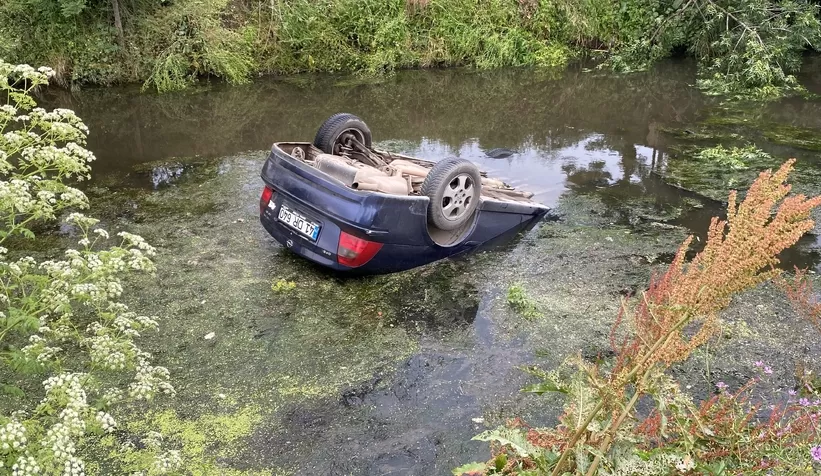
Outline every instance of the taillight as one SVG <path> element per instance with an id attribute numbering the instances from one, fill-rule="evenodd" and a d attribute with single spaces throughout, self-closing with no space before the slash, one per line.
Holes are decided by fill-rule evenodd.
<path id="1" fill-rule="evenodd" d="M 260 213 L 263 213 L 272 197 L 274 192 L 272 188 L 265 186 L 262 193 L 260 200 Z"/>
<path id="2" fill-rule="evenodd" d="M 372 242 L 362 239 L 349 234 L 342 231 L 340 237 L 337 254 L 339 263 L 349 267 L 358 267 L 363 265 L 370 261 L 381 248 L 383 243 Z"/>

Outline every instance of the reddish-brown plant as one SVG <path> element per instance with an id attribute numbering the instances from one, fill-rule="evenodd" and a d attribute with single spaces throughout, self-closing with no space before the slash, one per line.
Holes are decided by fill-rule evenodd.
<path id="1" fill-rule="evenodd" d="M 743 202 L 738 205 L 736 191 L 729 194 L 727 220 L 715 218 L 711 221 L 705 246 L 688 264 L 685 258 L 693 237 L 684 240 L 667 272 L 653 277 L 648 289 L 637 299 L 623 303 L 610 337 L 617 359 L 610 369 L 604 369 L 578 358 L 573 360 L 589 394 L 586 400 L 568 401 L 556 427 L 547 429 L 533 429 L 517 423 L 530 444 L 561 453 L 557 461 L 549 466 L 553 476 L 566 473 L 568 462 L 588 453 L 593 459 L 584 471 L 587 476 L 596 474 L 603 457 L 608 455 L 614 440 L 628 424 L 630 433 L 644 441 L 639 446 L 649 451 L 676 442 L 692 450 L 694 440 L 701 443 L 695 455 L 704 463 L 729 457 L 742 462 L 759 448 L 769 445 L 789 446 L 806 443 L 807 436 L 819 437 L 818 414 L 795 402 L 769 408 L 769 418 L 759 422 L 760 406 L 750 401 L 750 391 L 755 379 L 732 394 L 724 392 L 696 407 L 678 392 L 678 386 L 664 374 L 671 365 L 684 360 L 718 333 L 719 326 L 718 313 L 727 306 L 735 295 L 779 275 L 777 256 L 815 226 L 810 214 L 813 208 L 821 205 L 821 197 L 788 196 L 792 187 L 784 183 L 795 161 L 789 160 L 776 171 L 763 171 L 748 191 Z M 821 304 L 811 299 L 812 292 L 805 280 L 796 280 L 787 291 L 821 331 Z M 639 399 L 654 393 L 679 406 L 677 417 L 661 404 L 645 418 L 638 417 L 635 408 Z M 754 471 L 774 467 L 778 461 L 749 461 Z M 521 469 L 534 463 L 532 459 L 508 452 Z M 625 336 L 617 343 L 618 327 Z"/>
<path id="2" fill-rule="evenodd" d="M 808 198 L 801 194 L 790 196 L 791 186 L 785 182 L 795 162 L 792 158 L 774 172 L 768 170 L 760 173 L 740 205 L 735 190 L 730 193 L 726 220 L 712 218 L 705 247 L 686 265 L 685 257 L 693 238 L 686 238 L 666 272 L 652 279 L 649 288 L 634 305 L 623 304 L 617 323 L 627 322 L 631 326 L 628 336 L 618 348 L 616 367 L 603 384 L 598 406 L 564 446 L 563 453 L 552 474 L 559 474 L 572 449 L 587 432 L 587 426 L 602 410 L 612 415 L 598 446 L 599 454 L 606 454 L 618 430 L 631 415 L 638 400 L 644 394 L 653 374 L 661 372 L 672 364 L 687 359 L 693 351 L 715 336 L 718 330 L 718 312 L 727 306 L 734 295 L 779 275 L 777 254 L 798 241 L 800 237 L 815 227 L 810 215 L 811 210 L 821 204 L 821 197 Z M 597 455 L 587 472 L 588 476 L 595 473 L 601 458 Z M 633 394 L 623 402 L 627 388 L 633 388 Z"/>
<path id="3" fill-rule="evenodd" d="M 821 304 L 808 277 L 806 270 L 800 270 L 796 268 L 796 272 L 794 277 L 791 281 L 785 279 L 780 281 L 781 285 L 797 312 L 806 319 L 821 333 Z"/>
<path id="4" fill-rule="evenodd" d="M 779 275 L 777 254 L 798 241 L 800 237 L 815 226 L 809 212 L 821 203 L 821 197 L 808 198 L 803 195 L 788 196 L 792 186 L 784 183 L 793 166 L 794 160 L 790 160 L 774 173 L 767 171 L 762 172 L 749 190 L 744 201 L 738 206 L 736 191 L 731 192 L 729 198 L 727 220 L 712 219 L 705 248 L 685 267 L 685 254 L 691 243 L 692 237 L 684 241 L 666 273 L 654 279 L 632 315 L 633 339 L 624 344 L 619 353 L 621 361 L 620 378 L 625 379 L 657 363 L 667 365 L 684 360 L 698 347 L 706 342 L 717 333 L 717 312 L 728 305 L 733 295 Z M 771 211 L 780 203 L 774 217 Z"/>

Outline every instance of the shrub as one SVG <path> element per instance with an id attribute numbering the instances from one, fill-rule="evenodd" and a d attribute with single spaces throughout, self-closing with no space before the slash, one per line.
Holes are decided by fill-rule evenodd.
<path id="1" fill-rule="evenodd" d="M 227 29 L 222 24 L 221 15 L 227 4 L 227 0 L 216 0 L 196 1 L 184 0 L 156 10 L 154 14 L 144 19 L 138 26 L 138 39 L 145 59 L 150 65 L 150 74 L 144 84 L 144 88 L 152 87 L 161 92 L 182 89 L 200 76 L 218 76 L 232 84 L 247 83 L 255 65 L 251 55 L 250 46 L 239 32 Z"/>
<path id="2" fill-rule="evenodd" d="M 808 48 L 816 48 L 821 37 L 821 24 L 818 5 L 804 0 L 775 1 L 771 0 L 675 0 L 659 2 L 655 10 L 657 17 L 645 24 L 645 30 L 627 38 L 618 48 L 610 63 L 618 69 L 627 70 L 640 68 L 679 49 L 685 49 L 699 61 L 699 86 L 711 94 L 722 94 L 746 98 L 772 98 L 800 88 L 793 74 L 800 69 L 802 52 Z"/>
<path id="3" fill-rule="evenodd" d="M 155 249 L 138 236 L 120 231 L 115 245 L 97 220 L 69 210 L 87 208 L 88 201 L 84 193 L 67 182 L 88 179 L 94 155 L 84 148 L 88 128 L 71 110 L 59 109 L 48 112 L 36 106 L 29 92 L 47 82 L 52 70 L 13 65 L 0 61 L 0 89 L 8 102 L 0 106 L 0 309 L 0 375 L 2 382 L 0 405 L 0 469 L 11 469 L 14 474 L 83 474 L 85 466 L 81 456 L 81 446 L 93 440 L 88 437 L 116 431 L 117 423 L 108 410 L 120 403 L 151 399 L 158 394 L 174 394 L 167 369 L 151 364 L 151 356 L 139 348 L 135 338 L 158 327 L 155 318 L 137 314 L 121 302 L 124 277 L 133 272 L 152 272 Z M 34 229 L 59 218 L 71 229 L 78 246 L 64 251 L 63 256 L 41 261 L 14 251 L 21 240 L 39 240 Z"/>

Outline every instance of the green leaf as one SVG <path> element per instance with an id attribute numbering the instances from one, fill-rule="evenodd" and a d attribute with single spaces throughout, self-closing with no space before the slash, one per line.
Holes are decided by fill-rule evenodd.
<path id="1" fill-rule="evenodd" d="M 0 384 L 0 391 L 4 394 L 17 397 L 24 397 L 25 393 L 19 387 L 12 385 L 4 384 Z"/>
<path id="2" fill-rule="evenodd" d="M 535 393 L 539 395 L 549 392 L 558 392 L 567 394 L 569 392 L 567 390 L 559 387 L 553 383 L 549 382 L 543 382 L 535 384 L 526 386 L 520 391 L 524 392 Z"/>
<path id="3" fill-rule="evenodd" d="M 675 0 L 673 3 L 672 7 L 674 10 L 679 8 L 683 2 L 683 0 Z"/>
<path id="4" fill-rule="evenodd" d="M 453 470 L 452 473 L 455 476 L 479 476 L 484 475 L 487 467 L 485 463 L 478 463 L 474 462 L 459 467 Z"/>
<path id="5" fill-rule="evenodd" d="M 472 438 L 472 440 L 483 441 L 489 442 L 494 441 L 504 445 L 510 446 L 519 456 L 529 456 L 541 454 L 543 450 L 527 441 L 525 434 L 521 430 L 501 427 L 493 430 L 486 431 Z"/>
<path id="6" fill-rule="evenodd" d="M 501 472 L 503 470 L 507 463 L 507 455 L 503 453 L 501 453 L 496 457 L 494 462 L 495 468 L 497 472 Z"/>

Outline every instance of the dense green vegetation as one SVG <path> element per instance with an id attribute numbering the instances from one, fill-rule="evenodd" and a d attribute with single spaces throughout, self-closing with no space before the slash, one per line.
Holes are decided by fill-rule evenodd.
<path id="1" fill-rule="evenodd" d="M 101 84 L 139 81 L 159 90 L 179 89 L 201 76 L 216 76 L 235 84 L 246 81 L 254 74 L 317 71 L 357 71 L 377 73 L 403 68 L 464 65 L 485 68 L 508 66 L 555 66 L 585 55 L 607 59 L 606 64 L 624 72 L 642 68 L 661 57 L 685 53 L 700 59 L 701 85 L 717 93 L 768 96 L 780 94 L 796 86 L 792 75 L 800 66 L 800 55 L 821 41 L 818 5 L 807 0 L 278 0 L 9 0 L 0 3 L 0 56 L 12 61 L 52 65 L 62 85 Z"/>

